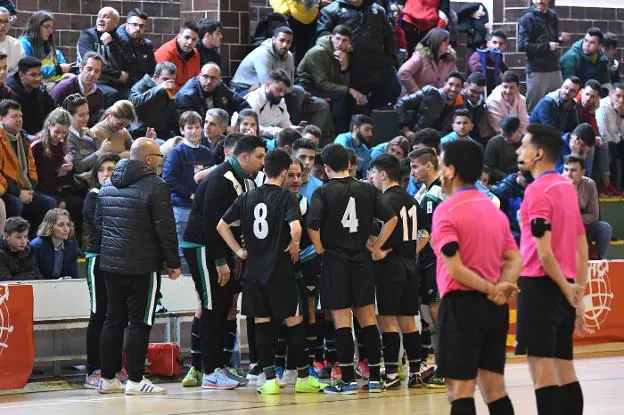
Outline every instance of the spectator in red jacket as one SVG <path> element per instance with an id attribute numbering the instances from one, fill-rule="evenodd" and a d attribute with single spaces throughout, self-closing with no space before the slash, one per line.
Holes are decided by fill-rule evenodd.
<path id="1" fill-rule="evenodd" d="M 448 26 L 450 13 L 450 0 L 398 0 L 398 4 L 403 6 L 403 28 L 405 32 L 408 46 L 408 54 L 411 55 L 417 45 L 432 28 L 444 28 Z"/>
<path id="2" fill-rule="evenodd" d="M 176 91 L 182 87 L 187 81 L 200 73 L 200 57 L 199 53 L 195 48 L 199 35 L 199 30 L 197 25 L 193 22 L 186 22 L 181 26 L 179 34 L 174 38 L 162 45 L 155 53 L 156 62 L 159 63 L 165 61 L 169 61 L 176 65 L 177 69 L 176 82 Z"/>

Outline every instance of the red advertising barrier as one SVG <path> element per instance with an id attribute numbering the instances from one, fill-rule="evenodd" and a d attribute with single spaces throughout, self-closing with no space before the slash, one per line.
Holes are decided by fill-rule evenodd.
<path id="1" fill-rule="evenodd" d="M 31 284 L 8 283 L 0 285 L 0 390 L 22 388 L 27 382 L 32 372 L 34 360 L 33 319 L 33 288 Z"/>
<path id="2" fill-rule="evenodd" d="M 575 345 L 585 345 L 624 341 L 624 261 L 589 261 L 587 282 L 583 301 L 585 306 L 585 319 L 587 326 L 594 332 L 581 336 L 575 333 L 574 341 Z M 516 310 L 515 303 L 510 306 L 510 328 L 507 341 L 508 347 L 514 347 L 515 339 Z"/>

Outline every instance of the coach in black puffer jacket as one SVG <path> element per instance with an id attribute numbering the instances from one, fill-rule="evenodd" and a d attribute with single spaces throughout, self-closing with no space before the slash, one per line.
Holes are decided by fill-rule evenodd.
<path id="1" fill-rule="evenodd" d="M 100 263 L 100 270 L 118 274 L 131 275 L 147 274 L 161 270 L 164 260 L 170 269 L 180 268 L 180 262 L 174 217 L 168 185 L 152 170 L 158 165 L 157 147 L 147 152 L 136 151 L 143 145 L 150 146 L 144 137 L 135 141 L 131 149 L 131 160 L 121 160 L 116 166 L 112 176 L 100 189 L 97 205 L 95 223 L 99 237 L 101 258 Z"/>
<path id="2" fill-rule="evenodd" d="M 421 129 L 430 127 L 440 131 L 443 136 L 451 131 L 452 118 L 454 111 L 464 106 L 462 97 L 459 93 L 454 102 L 449 105 L 443 88 L 437 88 L 427 85 L 420 90 L 412 94 L 404 96 L 397 101 L 396 108 L 399 125 L 403 128 L 407 128 L 412 131 L 417 131 Z"/>

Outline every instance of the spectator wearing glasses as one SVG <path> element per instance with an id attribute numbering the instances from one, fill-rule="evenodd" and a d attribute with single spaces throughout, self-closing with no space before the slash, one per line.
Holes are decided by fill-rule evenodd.
<path id="1" fill-rule="evenodd" d="M 175 99 L 175 104 L 179 115 L 186 111 L 197 111 L 203 118 L 208 110 L 214 108 L 221 108 L 227 111 L 230 115 L 241 110 L 250 107 L 245 99 L 223 83 L 221 77 L 221 71 L 218 65 L 214 63 L 207 63 L 201 69 L 200 74 L 188 80 L 185 84 L 177 93 Z"/>
<path id="2" fill-rule="evenodd" d="M 107 150 L 117 154 L 122 158 L 128 158 L 130 147 L 133 141 L 131 136 L 127 129 L 130 124 L 135 121 L 137 117 L 134 107 L 130 101 L 124 100 L 118 101 L 106 110 L 101 120 L 91 129 L 91 133 L 96 137 L 100 147 L 104 145 L 108 146 L 105 142 L 110 142 L 110 146 Z"/>
<path id="3" fill-rule="evenodd" d="M 13 72 L 17 67 L 18 61 L 25 56 L 20 41 L 9 35 L 8 34 L 11 23 L 12 22 L 10 13 L 8 9 L 4 7 L 0 7 L 0 51 L 7 55 L 8 72 Z"/>
<path id="4" fill-rule="evenodd" d="M 127 16 L 126 23 L 117 28 L 117 34 L 123 45 L 123 51 L 124 67 L 127 68 L 129 75 L 129 83 L 133 85 L 144 77 L 142 76 L 154 74 L 156 63 L 154 55 L 154 48 L 152 42 L 145 36 L 148 19 L 147 13 L 138 8 L 130 11 Z"/>
<path id="5" fill-rule="evenodd" d="M 37 231 L 37 237 L 31 242 L 31 246 L 43 279 L 56 279 L 68 277 L 73 278 L 79 278 L 77 263 L 79 248 L 74 236 L 74 228 L 68 211 L 64 209 L 56 208 L 48 211 Z"/>

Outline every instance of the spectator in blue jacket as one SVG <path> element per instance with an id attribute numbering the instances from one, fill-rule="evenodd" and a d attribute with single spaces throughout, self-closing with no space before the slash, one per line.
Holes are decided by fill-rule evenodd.
<path id="1" fill-rule="evenodd" d="M 339 144 L 353 151 L 357 158 L 356 174 L 358 178 L 362 178 L 366 177 L 366 171 L 371 160 L 370 151 L 367 144 L 371 139 L 373 134 L 374 122 L 370 117 L 361 114 L 357 114 L 352 116 L 350 124 L 350 132 L 341 133 L 335 138 L 334 143 Z"/>
<path id="2" fill-rule="evenodd" d="M 78 272 L 77 261 L 79 253 L 79 248 L 74 236 L 74 228 L 68 211 L 64 209 L 54 208 L 47 212 L 37 232 L 37 237 L 31 242 L 31 246 L 43 279 L 56 279 L 68 277 L 73 278 L 79 278 Z"/>
<path id="3" fill-rule="evenodd" d="M 117 28 L 117 34 L 124 45 L 124 49 L 123 59 L 128 61 L 123 65 L 128 71 L 130 84 L 134 84 L 143 78 L 144 75 L 151 75 L 155 72 L 156 63 L 154 55 L 154 48 L 151 40 L 145 37 L 148 17 L 145 12 L 138 8 L 130 10 L 127 16 L 126 23 Z"/>
<path id="4" fill-rule="evenodd" d="M 580 118 L 576 106 L 575 98 L 582 87 L 580 79 L 576 76 L 572 76 L 564 81 L 561 88 L 544 96 L 539 102 L 531 114 L 529 121 L 532 124 L 543 124 L 548 125 L 556 129 L 561 134 L 572 132 L 579 123 Z"/>
<path id="5" fill-rule="evenodd" d="M 387 142 L 378 144 L 372 148 L 370 152 L 371 160 L 383 154 L 388 154 L 392 155 L 399 160 L 406 158 L 410 151 L 410 147 L 408 139 L 403 136 L 398 136 Z"/>
<path id="6" fill-rule="evenodd" d="M 520 226 L 518 218 L 518 212 L 524 197 L 524 192 L 527 186 L 533 179 L 531 175 L 520 172 L 514 172 L 505 177 L 496 187 L 493 191 L 500 201 L 500 208 L 505 213 L 509 220 L 512 234 L 518 245 L 520 242 Z"/>

